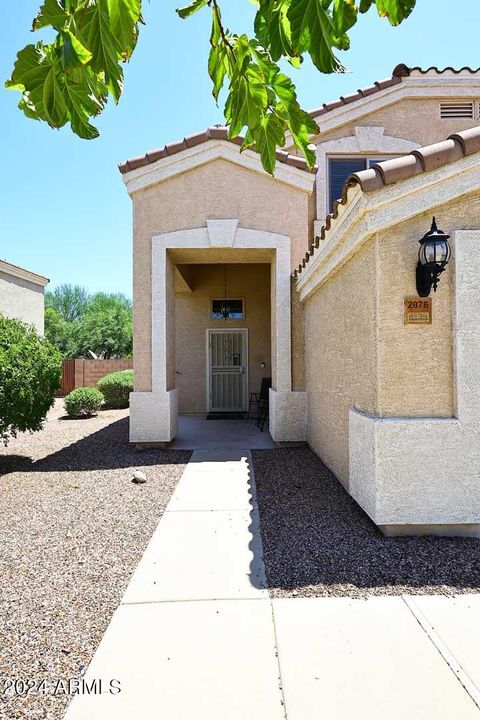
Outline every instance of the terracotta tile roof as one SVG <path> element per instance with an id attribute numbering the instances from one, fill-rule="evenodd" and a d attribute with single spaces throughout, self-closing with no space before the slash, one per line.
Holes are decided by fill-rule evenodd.
<path id="1" fill-rule="evenodd" d="M 328 215 L 319 235 L 315 239 L 299 266 L 292 275 L 296 278 L 300 274 L 324 239 L 331 226 L 331 222 L 338 217 L 338 206 L 347 204 L 348 198 L 348 188 L 358 185 L 364 193 L 373 192 L 384 187 L 407 179 L 424 172 L 429 172 L 467 156 L 480 151 L 480 125 L 451 135 L 446 140 L 414 150 L 408 154 L 397 158 L 372 165 L 369 169 L 354 173 L 348 177 L 342 192 L 342 197 L 334 202 L 332 213 Z"/>
<path id="2" fill-rule="evenodd" d="M 212 126 L 202 132 L 186 137 L 182 140 L 165 145 L 163 148 L 151 151 L 144 155 L 127 160 L 119 165 L 119 170 L 123 174 L 135 169 L 146 166 L 160 159 L 174 155 L 183 151 L 211 140 L 228 140 L 236 145 L 240 145 L 244 142 L 242 137 L 228 138 L 228 128 L 221 126 Z M 310 169 L 304 159 L 290 154 L 282 150 L 277 150 L 276 155 L 278 161 L 289 165 L 310 173 L 316 172 L 316 167 Z"/>
<path id="3" fill-rule="evenodd" d="M 418 72 L 424 75 L 433 73 L 440 75 L 446 72 L 452 72 L 457 75 L 466 72 L 472 74 L 476 74 L 480 72 L 480 68 L 473 69 L 466 66 L 459 69 L 448 67 L 441 69 L 435 66 L 424 69 L 417 67 L 409 67 L 402 63 L 396 66 L 393 71 L 391 77 L 383 80 L 377 81 L 372 85 L 359 89 L 355 92 L 341 97 L 337 100 L 327 103 L 323 103 L 320 107 L 310 111 L 310 115 L 314 117 L 320 116 L 344 105 L 346 105 L 390 87 L 401 83 L 403 77 L 408 77 L 414 72 Z"/>

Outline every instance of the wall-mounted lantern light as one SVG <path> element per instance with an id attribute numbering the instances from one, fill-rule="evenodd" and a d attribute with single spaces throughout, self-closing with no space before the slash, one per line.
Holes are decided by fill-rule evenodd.
<path id="1" fill-rule="evenodd" d="M 440 274 L 444 271 L 445 267 L 450 260 L 451 252 L 450 246 L 448 241 L 450 236 L 437 228 L 435 217 L 433 217 L 431 229 L 420 241 L 419 258 L 416 270 L 416 280 L 417 292 L 420 297 L 428 297 L 433 286 L 434 293 L 437 288 Z"/>

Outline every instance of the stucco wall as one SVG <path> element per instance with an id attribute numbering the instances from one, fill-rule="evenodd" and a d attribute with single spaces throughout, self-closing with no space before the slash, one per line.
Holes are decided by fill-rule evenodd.
<path id="1" fill-rule="evenodd" d="M 480 197 L 473 195 L 437 208 L 375 235 L 336 273 L 331 275 L 305 302 L 305 336 L 306 388 L 308 395 L 308 442 L 348 488 L 348 414 L 351 407 L 381 417 L 451 417 L 455 415 L 452 312 L 452 289 L 453 261 L 441 277 L 437 293 L 432 293 L 433 313 L 432 326 L 403 325 L 403 301 L 406 296 L 416 295 L 415 274 L 419 240 L 429 228 L 434 212 L 440 228 L 453 236 L 457 229 L 476 229 L 480 220 Z"/>
<path id="2" fill-rule="evenodd" d="M 269 377 L 271 373 L 270 326 L 270 266 L 266 264 L 230 264 L 227 268 L 227 284 L 229 297 L 244 298 L 245 320 L 212 320 L 210 316 L 212 298 L 221 298 L 224 294 L 224 266 L 216 264 L 192 265 L 187 267 L 188 275 L 193 291 L 175 294 L 176 308 L 175 312 L 176 326 L 176 372 L 176 384 L 179 394 L 179 411 L 186 413 L 206 413 L 206 377 L 207 367 L 206 334 L 207 328 L 214 329 L 248 328 L 249 366 L 249 391 L 258 392 L 262 377 Z M 261 361 L 266 362 L 266 368 L 261 368 Z"/>
<path id="3" fill-rule="evenodd" d="M 447 417 L 455 415 L 454 391 L 452 305 L 453 289 L 452 285 L 453 261 L 441 276 L 437 293 L 432 292 L 432 326 L 403 325 L 403 297 L 416 294 L 414 270 L 418 256 L 419 240 L 429 228 L 434 212 L 439 227 L 453 237 L 455 230 L 477 228 L 480 221 L 480 199 L 475 194 L 418 216 L 398 226 L 393 230 L 384 231 L 377 236 L 379 256 L 378 281 L 379 310 L 378 315 L 378 400 L 376 414 L 381 417 L 394 416 L 418 417 Z"/>
<path id="4" fill-rule="evenodd" d="M 44 331 L 44 296 L 43 287 L 5 273 L 0 272 L 0 313 L 7 317 L 16 318 L 33 325 L 41 335 Z"/>
<path id="5" fill-rule="evenodd" d="M 374 413 L 376 402 L 376 249 L 373 242 L 369 247 L 358 254 L 334 276 L 332 280 L 319 288 L 305 303 L 305 373 L 307 397 L 307 442 L 344 484 L 348 486 L 348 414 L 351 406 Z"/>
<path id="6" fill-rule="evenodd" d="M 307 193 L 277 181 L 266 174 L 251 171 L 224 160 L 217 160 L 176 176 L 133 194 L 134 270 L 134 342 L 135 390 L 151 390 L 151 239 L 153 235 L 186 228 L 205 227 L 207 218 L 239 218 L 239 227 L 259 229 L 288 235 L 292 242 L 291 268 L 295 267 L 301 260 L 308 246 L 309 220 L 314 209 Z"/>
<path id="7" fill-rule="evenodd" d="M 356 119 L 354 123 L 345 124 L 335 129 L 323 132 L 317 137 L 316 142 L 323 142 L 338 137 L 353 135 L 355 126 L 364 125 L 376 125 L 385 127 L 385 135 L 396 136 L 426 145 L 443 140 L 450 134 L 478 125 L 478 119 L 455 118 L 445 119 L 440 118 L 440 102 L 445 101 L 452 101 L 461 100 L 462 96 L 460 92 L 458 97 L 450 98 L 436 97 L 438 98 L 405 99 Z M 320 115 L 318 123 L 322 124 L 322 119 Z M 471 97 L 466 99 L 471 102 Z"/>

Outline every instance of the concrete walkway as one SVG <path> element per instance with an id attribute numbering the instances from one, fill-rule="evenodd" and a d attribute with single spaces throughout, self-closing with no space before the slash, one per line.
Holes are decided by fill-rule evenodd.
<path id="1" fill-rule="evenodd" d="M 335 598 L 270 600 L 267 593 L 250 454 L 234 450 L 195 451 L 137 569 L 88 670 L 87 681 L 102 680 L 104 693 L 76 696 L 67 712 L 66 720 L 288 720 L 346 720 L 351 718 L 377 720 L 480 720 L 480 596 L 442 597 L 373 597 L 366 600 Z M 119 694 L 108 693 L 109 680 L 119 680 L 122 689 Z"/>
<path id="2" fill-rule="evenodd" d="M 205 415 L 200 416 L 182 415 L 179 418 L 179 427 L 178 432 L 170 445 L 170 449 L 179 449 L 196 450 L 225 448 L 242 450 L 246 448 L 255 449 L 268 449 L 276 447 L 268 430 L 268 422 L 266 423 L 263 432 L 258 429 L 253 418 L 247 419 L 207 420 Z"/>

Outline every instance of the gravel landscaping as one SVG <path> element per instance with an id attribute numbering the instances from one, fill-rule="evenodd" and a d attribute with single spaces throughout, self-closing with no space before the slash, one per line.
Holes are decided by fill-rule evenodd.
<path id="1" fill-rule="evenodd" d="M 332 474 L 309 448 L 283 448 L 253 452 L 253 457 L 266 569 L 271 595 L 275 597 L 296 596 L 361 596 L 404 593 L 453 594 L 480 591 L 480 540 L 463 538 L 416 537 L 385 538 Z"/>
<path id="2" fill-rule="evenodd" d="M 0 451 L 0 683 L 0 719 L 56 720 L 62 718 L 69 699 L 58 684 L 54 695 L 55 683 L 80 677 L 91 658 L 190 456 L 190 452 L 134 449 L 128 443 L 128 410 L 102 411 L 98 417 L 86 420 L 63 420 L 62 404 L 58 401 L 41 433 L 22 435 Z M 46 680 L 46 693 L 31 691 L 23 695 L 2 694 L 8 677 L 39 682 Z M 135 470 L 143 471 L 148 479 L 145 485 L 130 482 Z"/>

